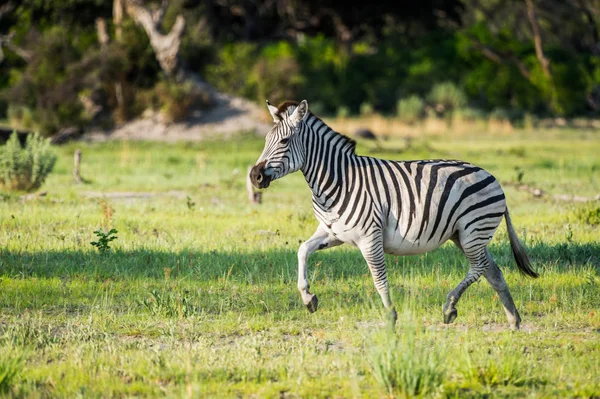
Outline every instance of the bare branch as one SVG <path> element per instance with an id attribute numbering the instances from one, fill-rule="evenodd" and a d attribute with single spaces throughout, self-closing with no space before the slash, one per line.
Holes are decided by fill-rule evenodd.
<path id="1" fill-rule="evenodd" d="M 121 25 L 123 17 L 123 0 L 113 0 L 113 22 L 115 26 L 115 36 L 117 41 L 120 41 L 122 37 L 122 29 Z"/>
<path id="2" fill-rule="evenodd" d="M 99 17 L 100 18 L 96 18 L 96 25 L 98 40 L 100 44 L 101 48 L 105 48 L 108 45 L 109 41 L 109 36 L 108 36 L 106 24 L 104 19 Z"/>
<path id="3" fill-rule="evenodd" d="M 6 47 L 19 56 L 27 62 L 30 62 L 33 57 L 33 53 L 18 46 L 13 43 L 12 40 L 15 34 L 13 33 L 6 35 L 0 35 L 0 52 L 2 52 L 0 56 L 0 64 L 4 60 L 4 56 L 2 51 L 2 47 Z"/>
<path id="4" fill-rule="evenodd" d="M 548 79 L 551 79 L 549 60 L 545 56 L 543 50 L 540 28 L 538 22 L 534 5 L 532 0 L 525 0 L 527 7 L 527 13 L 529 21 L 531 25 L 536 53 L 536 55 L 541 66 L 544 74 Z"/>
<path id="5" fill-rule="evenodd" d="M 3 16 L 13 11 L 14 7 L 14 3 L 10 1 L 8 2 L 7 2 L 1 6 L 0 7 L 0 20 L 1 20 Z"/>
<path id="6" fill-rule="evenodd" d="M 181 14 L 177 16 L 175 23 L 167 35 L 161 33 L 152 13 L 143 4 L 141 0 L 126 0 L 125 4 L 127 13 L 145 30 L 147 34 L 160 66 L 167 75 L 175 75 L 179 68 L 178 54 L 185 25 L 185 20 Z"/>
<path id="7" fill-rule="evenodd" d="M 160 26 L 163 20 L 166 10 L 168 6 L 168 0 L 162 0 L 161 5 L 158 9 L 152 12 L 152 18 L 156 26 Z"/>

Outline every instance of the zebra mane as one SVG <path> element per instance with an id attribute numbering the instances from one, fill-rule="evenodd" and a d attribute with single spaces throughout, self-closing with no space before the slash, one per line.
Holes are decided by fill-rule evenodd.
<path id="1" fill-rule="evenodd" d="M 356 148 L 357 142 L 353 139 L 336 131 L 332 129 L 320 118 L 313 113 L 309 110 L 310 115 L 328 127 L 332 131 L 343 138 L 350 151 L 354 154 Z M 297 107 L 299 104 L 299 102 L 291 100 L 286 100 L 278 105 L 277 110 L 278 108 L 277 114 L 281 116 L 287 112 L 290 107 Z"/>
<path id="2" fill-rule="evenodd" d="M 288 110 L 289 107 L 293 106 L 297 106 L 300 104 L 296 101 L 290 100 L 286 100 L 278 105 L 277 109 L 278 109 L 277 113 L 280 115 Z"/>

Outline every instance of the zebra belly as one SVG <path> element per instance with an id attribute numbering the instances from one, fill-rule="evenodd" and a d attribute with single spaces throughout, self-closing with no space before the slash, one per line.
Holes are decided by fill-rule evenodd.
<path id="1" fill-rule="evenodd" d="M 439 247 L 442 243 L 446 241 L 440 242 L 433 240 L 428 242 L 414 239 L 413 237 L 404 237 L 396 230 L 392 227 L 389 227 L 384 230 L 383 238 L 384 242 L 384 249 L 385 253 L 399 255 L 413 255 L 425 253 L 433 250 Z"/>

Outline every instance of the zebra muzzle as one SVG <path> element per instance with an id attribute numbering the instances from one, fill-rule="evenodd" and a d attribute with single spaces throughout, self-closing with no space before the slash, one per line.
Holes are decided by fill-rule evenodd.
<path id="1" fill-rule="evenodd" d="M 250 178 L 251 182 L 256 188 L 263 189 L 269 186 L 272 178 L 265 174 L 265 167 L 266 161 L 263 161 L 252 168 L 250 172 Z"/>

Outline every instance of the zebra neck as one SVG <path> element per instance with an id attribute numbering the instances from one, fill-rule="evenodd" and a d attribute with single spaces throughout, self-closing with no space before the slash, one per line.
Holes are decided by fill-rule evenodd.
<path id="1" fill-rule="evenodd" d="M 313 203 L 324 211 L 334 208 L 345 191 L 346 182 L 343 176 L 348 167 L 353 164 L 353 160 L 356 156 L 354 151 L 356 143 L 351 139 L 336 132 L 315 116 L 316 121 L 311 120 L 306 124 L 310 127 L 305 133 L 305 139 L 306 157 L 302 172 L 313 194 Z"/>

